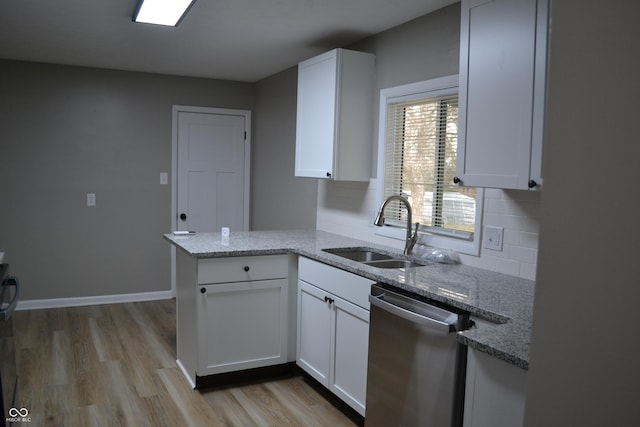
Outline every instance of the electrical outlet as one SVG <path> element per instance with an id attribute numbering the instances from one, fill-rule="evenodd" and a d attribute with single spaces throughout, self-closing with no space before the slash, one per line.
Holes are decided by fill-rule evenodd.
<path id="1" fill-rule="evenodd" d="M 163 185 L 167 185 L 168 183 L 168 173 L 166 172 L 161 172 L 160 175 L 160 184 Z"/>
<path id="2" fill-rule="evenodd" d="M 87 206 L 96 206 L 96 197 L 95 193 L 87 193 Z"/>
<path id="3" fill-rule="evenodd" d="M 503 236 L 504 228 L 500 227 L 485 226 L 484 231 L 484 248 L 498 251 L 502 251 L 503 247 Z"/>

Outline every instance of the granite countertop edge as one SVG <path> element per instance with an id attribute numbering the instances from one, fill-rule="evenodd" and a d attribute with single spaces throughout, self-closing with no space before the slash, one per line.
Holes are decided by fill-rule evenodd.
<path id="1" fill-rule="evenodd" d="M 411 269 L 413 274 L 400 274 L 394 270 L 379 269 L 322 251 L 328 248 L 364 247 L 388 253 L 395 256 L 399 254 L 398 249 L 326 232 L 313 230 L 233 232 L 228 244 L 221 243 L 221 233 L 199 233 L 187 236 L 176 236 L 170 233 L 163 235 L 165 239 L 195 258 L 211 258 L 283 254 L 292 253 L 307 257 L 378 282 L 382 282 L 394 287 L 459 308 L 492 323 L 488 326 L 471 329 L 458 333 L 458 340 L 462 344 L 488 354 L 524 370 L 528 369 L 534 282 L 529 280 L 464 265 L 431 264 L 427 269 Z M 460 290 L 467 291 L 459 282 L 473 282 L 469 288 L 477 292 L 477 301 L 468 301 L 455 297 Z M 501 298 L 503 292 L 509 298 Z"/>

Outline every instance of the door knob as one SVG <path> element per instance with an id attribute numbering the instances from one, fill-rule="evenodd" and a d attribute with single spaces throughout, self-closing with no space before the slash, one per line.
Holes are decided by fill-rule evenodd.
<path id="1" fill-rule="evenodd" d="M 187 217 L 188 216 L 184 213 L 181 213 L 179 216 L 179 217 L 182 221 L 186 221 Z"/>

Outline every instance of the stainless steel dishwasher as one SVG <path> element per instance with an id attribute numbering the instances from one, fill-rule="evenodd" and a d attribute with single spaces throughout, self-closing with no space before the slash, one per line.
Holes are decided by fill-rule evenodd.
<path id="1" fill-rule="evenodd" d="M 416 427 L 438 427 L 461 426 L 462 420 L 466 347 L 457 343 L 456 332 L 469 326 L 469 315 L 462 312 L 456 313 L 384 288 L 382 284 L 375 284 L 368 299 L 371 301 L 365 427 L 391 426 Z"/>

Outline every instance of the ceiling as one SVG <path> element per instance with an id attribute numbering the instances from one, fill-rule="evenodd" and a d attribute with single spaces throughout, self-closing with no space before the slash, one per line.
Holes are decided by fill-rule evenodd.
<path id="1" fill-rule="evenodd" d="M 0 58 L 178 75 L 253 82 L 293 66 L 300 61 L 336 47 L 344 46 L 406 22 L 457 1 L 453 0 L 198 0 L 177 28 L 133 23 L 131 17 L 139 0 L 3 0 L 0 15 Z"/>

